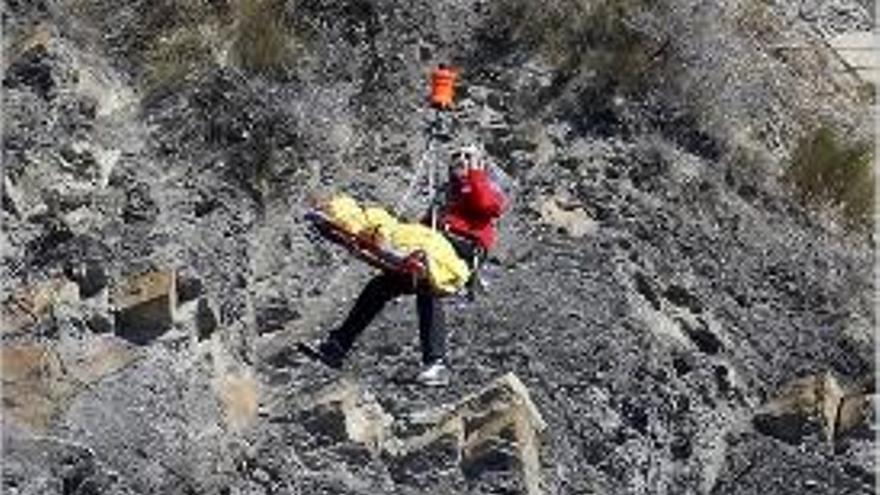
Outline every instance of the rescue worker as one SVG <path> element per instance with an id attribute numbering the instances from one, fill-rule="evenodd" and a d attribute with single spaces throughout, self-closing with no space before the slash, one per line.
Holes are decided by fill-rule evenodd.
<path id="1" fill-rule="evenodd" d="M 452 127 L 451 113 L 453 109 L 458 71 L 448 64 L 440 63 L 431 71 L 430 80 L 430 92 L 428 102 L 433 111 L 429 125 L 429 132 L 436 139 L 446 141 L 450 139 Z"/>
<path id="2" fill-rule="evenodd" d="M 430 105 L 437 110 L 450 110 L 453 104 L 454 97 L 455 85 L 458 74 L 456 70 L 450 66 L 444 63 L 440 63 L 431 73 L 431 84 Z"/>
<path id="3" fill-rule="evenodd" d="M 445 361 L 447 334 L 441 301 L 425 282 L 414 284 L 411 276 L 394 272 L 383 272 L 370 280 L 360 294 L 344 322 L 317 345 L 300 344 L 300 349 L 313 358 L 332 368 L 339 369 L 356 339 L 390 300 L 405 294 L 415 294 L 423 367 L 416 379 L 424 385 L 435 386 L 448 384 L 449 371 Z M 444 203 L 439 213 L 439 227 L 463 260 L 479 262 L 496 242 L 495 221 L 502 213 L 506 200 L 497 185 L 491 181 L 477 148 L 471 145 L 460 148 L 452 154 Z"/>

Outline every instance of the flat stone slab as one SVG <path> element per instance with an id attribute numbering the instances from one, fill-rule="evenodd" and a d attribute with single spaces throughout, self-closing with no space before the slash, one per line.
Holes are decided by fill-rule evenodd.
<path id="1" fill-rule="evenodd" d="M 872 31 L 846 33 L 830 40 L 830 44 L 845 61 L 858 72 L 863 79 L 876 84 L 880 83 L 880 47 L 876 33 Z"/>

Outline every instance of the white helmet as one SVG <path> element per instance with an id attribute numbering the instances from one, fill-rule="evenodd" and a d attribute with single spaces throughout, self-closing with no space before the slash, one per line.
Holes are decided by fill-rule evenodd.
<path id="1" fill-rule="evenodd" d="M 476 144 L 467 144 L 454 149 L 450 155 L 451 161 L 451 165 L 455 167 L 478 168 L 482 162 L 481 150 Z"/>

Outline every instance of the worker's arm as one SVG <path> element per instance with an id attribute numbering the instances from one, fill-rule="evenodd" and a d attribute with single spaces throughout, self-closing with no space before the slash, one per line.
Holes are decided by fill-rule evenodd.
<path id="1" fill-rule="evenodd" d="M 461 187 L 461 197 L 468 209 L 476 214 L 483 216 L 495 218 L 500 216 L 503 211 L 505 204 L 505 198 L 489 178 L 486 169 L 469 169 Z"/>

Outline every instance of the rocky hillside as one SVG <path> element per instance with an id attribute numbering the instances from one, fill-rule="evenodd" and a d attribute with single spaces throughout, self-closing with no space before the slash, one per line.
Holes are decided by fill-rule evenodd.
<path id="1" fill-rule="evenodd" d="M 876 486 L 873 280 L 873 103 L 876 91 L 828 47 L 830 36 L 872 29 L 874 5 L 863 0 L 798 4 L 770 1 L 525 0 L 349 1 L 4 0 L 3 7 L 3 319 L 2 334 L 4 494 L 287 494 L 450 493 L 607 494 L 874 493 Z M 510 178 L 511 207 L 500 224 L 501 242 L 485 270 L 489 291 L 472 302 L 457 296 L 446 301 L 454 382 L 443 389 L 420 389 L 411 379 L 419 367 L 413 306 L 407 298 L 390 307 L 364 336 L 343 373 L 328 371 L 292 352 L 294 342 L 319 336 L 338 323 L 372 270 L 314 234 L 303 219 L 311 195 L 344 191 L 368 201 L 397 206 L 426 148 L 426 76 L 431 65 L 449 60 L 463 71 L 452 129 L 457 141 L 478 141 Z M 441 163 L 447 148 L 439 146 L 429 158 Z M 418 212 L 419 197 L 403 211 Z"/>

